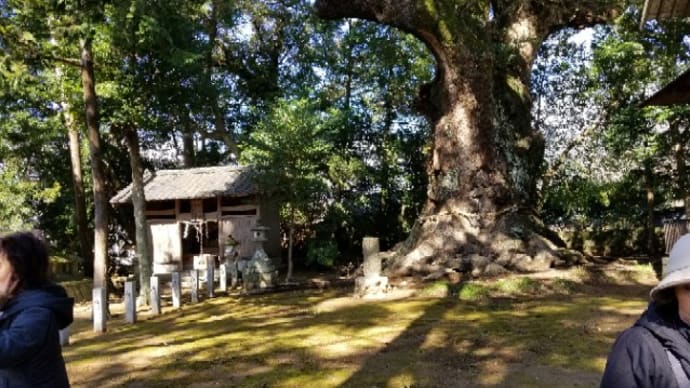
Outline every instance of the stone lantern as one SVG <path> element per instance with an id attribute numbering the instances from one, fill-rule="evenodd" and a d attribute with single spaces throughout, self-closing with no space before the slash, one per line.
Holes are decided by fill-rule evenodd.
<path id="1" fill-rule="evenodd" d="M 256 245 L 256 250 L 254 254 L 247 264 L 247 266 L 243 273 L 243 277 L 245 290 L 250 290 L 255 287 L 262 288 L 272 287 L 277 279 L 278 273 L 273 263 L 264 250 L 263 246 L 264 242 L 268 241 L 267 232 L 270 228 L 260 225 L 258 221 L 256 225 L 252 230 L 252 239 Z"/>

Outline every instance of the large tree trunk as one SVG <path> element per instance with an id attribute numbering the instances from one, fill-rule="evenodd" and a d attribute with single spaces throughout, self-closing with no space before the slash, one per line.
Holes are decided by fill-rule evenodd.
<path id="1" fill-rule="evenodd" d="M 94 288 L 107 288 L 107 247 L 108 225 L 108 202 L 105 190 L 105 176 L 102 164 L 102 155 L 100 140 L 97 96 L 95 90 L 95 83 L 93 59 L 91 44 L 91 36 L 81 41 L 81 76 L 86 116 L 87 131 L 89 143 L 91 168 L 92 172 L 94 200 L 94 265 L 93 284 Z"/>
<path id="2" fill-rule="evenodd" d="M 124 130 L 124 135 L 129 152 L 132 175 L 132 201 L 134 212 L 136 249 L 138 260 L 138 271 L 140 288 L 138 296 L 138 305 L 149 305 L 150 281 L 153 271 L 153 265 L 152 258 L 150 254 L 150 248 L 146 214 L 145 213 L 146 202 L 144 190 L 143 165 L 140 153 L 139 139 L 135 129 L 127 126 Z"/>
<path id="3" fill-rule="evenodd" d="M 499 271 L 505 268 L 523 270 L 542 269 L 551 265 L 556 258 L 554 245 L 543 237 L 544 228 L 533 213 L 537 179 L 542 165 L 544 144 L 540 134 L 531 128 L 530 119 L 531 99 L 529 91 L 531 66 L 542 40 L 555 28 L 566 24 L 579 25 L 604 21 L 616 2 L 586 1 L 575 2 L 511 1 L 478 2 L 451 1 L 394 0 L 316 0 L 315 6 L 321 17 L 332 19 L 354 17 L 372 20 L 399 28 L 416 36 L 430 49 L 437 62 L 435 79 L 420 90 L 419 108 L 433 126 L 433 147 L 428 166 L 429 181 L 427 202 L 406 244 L 390 261 L 389 274 L 402 274 L 410 272 L 436 272 L 444 268 L 471 268 L 475 271 Z"/>

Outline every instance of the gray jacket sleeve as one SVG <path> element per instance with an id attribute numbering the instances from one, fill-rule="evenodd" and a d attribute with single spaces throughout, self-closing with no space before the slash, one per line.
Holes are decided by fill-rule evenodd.
<path id="1" fill-rule="evenodd" d="M 649 387 L 660 387 L 677 388 L 677 383 L 673 374 L 669 360 L 662 345 L 648 330 L 641 327 L 632 327 L 621 333 L 615 342 L 608 358 L 600 386 L 602 388 Z"/>

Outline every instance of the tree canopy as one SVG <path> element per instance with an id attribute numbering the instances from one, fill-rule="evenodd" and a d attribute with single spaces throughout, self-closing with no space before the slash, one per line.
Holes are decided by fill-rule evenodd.
<path id="1" fill-rule="evenodd" d="M 130 150 L 139 143 L 142 170 L 251 162 L 261 173 L 264 187 L 283 199 L 284 228 L 293 234 L 295 254 L 326 266 L 358 259 L 364 235 L 380 236 L 383 248 L 395 253 L 389 264 L 401 273 L 467 268 L 533 269 L 558 264 L 563 245 L 545 226 L 579 225 L 651 222 L 649 209 L 658 212 L 670 199 L 688 196 L 685 168 L 688 120 L 686 107 L 639 109 L 640 102 L 686 67 L 688 50 L 686 22 L 650 22 L 639 30 L 639 3 L 619 1 L 586 1 L 575 4 L 532 1 L 316 1 L 290 0 L 281 2 L 200 0 L 52 2 L 0 1 L 0 168 L 2 229 L 41 228 L 58 251 L 88 256 L 98 208 L 94 196 L 84 195 L 102 180 L 105 199 L 133 180 Z M 110 242 L 121 229 L 134 239 L 135 223 L 130 208 L 115 208 L 107 220 Z M 93 93 L 87 101 L 82 81 L 84 49 L 89 47 L 93 66 Z M 86 126 L 100 135 L 101 178 L 86 161 L 95 152 Z M 571 35 L 594 24 L 591 48 L 573 42 Z M 83 186 L 79 182 L 74 163 L 83 168 Z"/>

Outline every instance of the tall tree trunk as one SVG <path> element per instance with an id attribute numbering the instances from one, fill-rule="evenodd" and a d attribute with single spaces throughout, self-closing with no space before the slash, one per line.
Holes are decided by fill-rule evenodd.
<path id="1" fill-rule="evenodd" d="M 72 110 L 72 105 L 68 100 L 63 87 L 61 85 L 61 104 L 65 126 L 67 130 L 74 197 L 75 207 L 74 220 L 77 230 L 77 235 L 79 246 L 80 257 L 83 263 L 84 275 L 89 277 L 93 276 L 93 258 L 90 244 L 88 222 L 86 210 L 86 202 L 83 181 L 80 140 L 79 137 L 79 129 Z M 56 75 L 62 84 L 62 67 L 56 66 Z"/>
<path id="2" fill-rule="evenodd" d="M 420 90 L 418 109 L 429 119 L 433 129 L 433 145 L 427 170 L 429 181 L 426 204 L 405 245 L 391 261 L 388 273 L 435 272 L 444 267 L 465 268 L 470 264 L 480 271 L 487 269 L 488 263 L 521 270 L 544 269 L 556 261 L 555 246 L 544 236 L 542 224 L 533 214 L 537 178 L 542 165 L 544 144 L 540 134 L 531 128 L 530 111 L 532 102 L 529 91 L 531 66 L 543 39 L 555 28 L 564 25 L 582 25 L 602 21 L 618 8 L 617 2 L 590 1 L 545 3 L 541 1 L 498 1 L 354 0 L 315 0 L 315 7 L 320 16 L 331 19 L 354 17 L 372 20 L 399 28 L 416 36 L 429 48 L 437 62 L 435 79 Z"/>
<path id="3" fill-rule="evenodd" d="M 100 142 L 98 109 L 97 96 L 95 90 L 94 68 L 91 37 L 87 37 L 81 41 L 81 76 L 86 116 L 87 131 L 89 143 L 91 168 L 92 172 L 94 200 L 94 270 L 93 279 L 95 288 L 107 288 L 107 248 L 108 226 L 108 202 L 105 190 L 105 176 L 102 161 L 102 154 Z"/>
<path id="4" fill-rule="evenodd" d="M 655 203 L 654 184 L 654 172 L 653 172 L 651 160 L 647 159 L 644 163 L 645 184 L 647 212 L 646 232 L 647 242 L 646 241 L 647 254 L 651 257 L 656 257 L 656 246 L 655 242 L 656 238 L 655 233 L 654 208 Z"/>
<path id="5" fill-rule="evenodd" d="M 685 211 L 686 219 L 690 220 L 690 193 L 690 188 L 688 184 L 686 161 L 686 139 L 680 132 L 680 123 L 678 120 L 674 120 L 669 123 L 669 135 L 670 135 L 674 145 L 674 157 L 676 165 L 678 180 L 678 187 L 680 194 L 684 200 Z"/>
<path id="6" fill-rule="evenodd" d="M 196 157 L 195 156 L 194 133 L 191 121 L 187 115 L 182 115 L 182 122 L 183 126 L 182 131 L 182 163 L 184 167 L 188 168 L 193 167 L 196 165 L 195 161 Z"/>
<path id="7" fill-rule="evenodd" d="M 134 212 L 136 249 L 138 260 L 138 272 L 140 288 L 138 298 L 138 304 L 143 305 L 149 305 L 150 281 L 153 271 L 153 264 L 150 249 L 147 221 L 145 211 L 146 203 L 144 190 L 143 165 L 140 153 L 140 148 L 138 136 L 135 129 L 130 126 L 126 126 L 123 130 L 130 158 L 130 164 L 132 172 L 132 201 Z"/>
<path id="8" fill-rule="evenodd" d="M 293 255 L 294 237 L 295 221 L 294 223 L 295 217 L 295 213 L 294 209 L 291 209 L 290 214 L 290 218 L 288 222 L 288 267 L 285 279 L 285 283 L 289 283 L 291 280 L 293 272 Z"/>
<path id="9" fill-rule="evenodd" d="M 71 166 L 75 206 L 75 212 L 74 217 L 78 236 L 80 255 L 84 264 L 84 276 L 93 276 L 93 258 L 88 235 L 89 231 L 86 210 L 81 161 L 79 134 L 73 115 L 68 105 L 65 102 L 65 122 L 68 132 L 69 146 Z"/>

